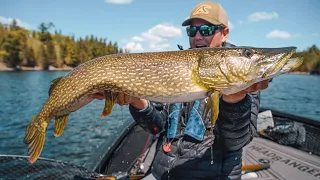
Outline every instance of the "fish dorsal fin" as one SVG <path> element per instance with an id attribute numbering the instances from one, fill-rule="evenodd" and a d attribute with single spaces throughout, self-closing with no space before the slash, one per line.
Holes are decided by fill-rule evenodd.
<path id="1" fill-rule="evenodd" d="M 50 96 L 54 88 L 63 77 L 62 75 L 61 77 L 59 77 L 51 81 L 53 83 L 50 85 L 49 92 L 48 90 L 49 96 Z"/>

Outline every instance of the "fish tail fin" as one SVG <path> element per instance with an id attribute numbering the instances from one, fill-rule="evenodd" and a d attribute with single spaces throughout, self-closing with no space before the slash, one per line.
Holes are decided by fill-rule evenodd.
<path id="1" fill-rule="evenodd" d="M 56 116 L 54 122 L 54 136 L 57 137 L 61 136 L 66 126 L 68 119 L 69 113 L 68 115 L 60 116 Z"/>
<path id="2" fill-rule="evenodd" d="M 110 91 L 106 91 L 104 92 L 105 94 L 105 105 L 103 111 L 101 115 L 101 118 L 103 118 L 107 116 L 111 113 L 116 100 L 118 97 L 118 93 L 115 93 Z"/>
<path id="3" fill-rule="evenodd" d="M 26 134 L 24 138 L 24 142 L 25 144 L 29 144 L 34 137 L 35 132 L 34 128 L 35 130 L 34 124 L 37 118 L 37 116 L 34 116 L 31 121 L 27 127 L 26 132 Z"/>
<path id="4" fill-rule="evenodd" d="M 48 126 L 47 119 L 43 119 L 39 114 L 32 118 L 32 119 L 30 123 L 27 128 L 26 133 L 24 140 L 24 143 L 28 145 L 28 154 L 30 155 L 29 160 L 30 163 L 34 163 L 39 157 L 43 148 L 46 136 L 46 131 Z"/>
<path id="5" fill-rule="evenodd" d="M 42 151 L 44 144 L 46 135 L 47 123 L 46 119 L 42 119 L 39 114 L 37 116 L 33 117 L 33 118 L 28 126 L 26 130 L 26 134 L 24 139 L 24 143 L 28 145 L 28 154 L 30 155 L 29 160 L 30 163 L 34 163 L 39 157 Z"/>

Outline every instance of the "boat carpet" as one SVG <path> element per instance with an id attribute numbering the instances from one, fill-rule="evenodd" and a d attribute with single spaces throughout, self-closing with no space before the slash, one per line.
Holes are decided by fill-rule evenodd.
<path id="1" fill-rule="evenodd" d="M 320 179 L 320 157 L 316 155 L 307 153 L 307 152 L 290 147 L 282 145 L 277 143 L 263 138 L 255 137 L 251 143 L 244 148 L 244 155 L 243 159 L 247 165 L 252 164 L 257 164 L 263 162 L 270 162 L 270 168 L 265 170 L 254 172 L 251 178 L 244 178 L 251 175 L 244 175 L 242 179 L 258 179 L 269 180 L 274 179 L 283 180 L 287 179 L 294 180 L 307 180 Z"/>

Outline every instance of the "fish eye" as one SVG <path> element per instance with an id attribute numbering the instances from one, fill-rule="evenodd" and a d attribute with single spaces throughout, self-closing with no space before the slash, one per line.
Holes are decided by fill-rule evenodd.
<path id="1" fill-rule="evenodd" d="M 252 53 L 252 51 L 248 49 L 244 49 L 243 54 L 245 57 L 251 58 L 254 53 L 253 51 Z"/>

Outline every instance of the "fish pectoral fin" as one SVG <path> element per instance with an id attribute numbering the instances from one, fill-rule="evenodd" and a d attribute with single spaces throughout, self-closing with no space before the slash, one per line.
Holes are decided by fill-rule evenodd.
<path id="1" fill-rule="evenodd" d="M 28 145 L 28 154 L 30 155 L 29 160 L 30 163 L 34 163 L 39 157 L 42 151 L 44 144 L 46 136 L 47 123 L 45 120 L 41 119 L 37 116 L 35 116 L 31 121 L 27 128 L 26 133 L 24 140 L 24 143 Z"/>
<path id="2" fill-rule="evenodd" d="M 105 99 L 105 105 L 102 113 L 100 117 L 103 118 L 107 116 L 111 113 L 116 100 L 118 97 L 118 93 L 113 92 L 109 91 L 104 91 L 106 101 Z"/>
<path id="3" fill-rule="evenodd" d="M 220 95 L 219 91 L 214 90 L 210 97 L 211 103 L 211 128 L 210 132 L 213 133 L 213 129 L 217 119 L 218 119 L 219 111 L 219 93 Z"/>
<path id="4" fill-rule="evenodd" d="M 66 126 L 68 119 L 69 113 L 68 115 L 60 116 L 56 116 L 54 122 L 54 136 L 57 137 L 61 136 Z"/>

